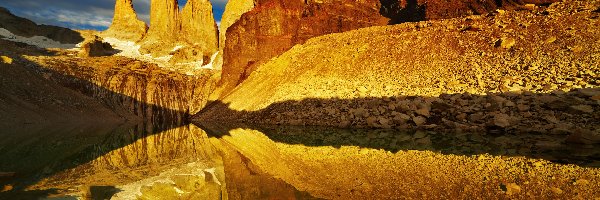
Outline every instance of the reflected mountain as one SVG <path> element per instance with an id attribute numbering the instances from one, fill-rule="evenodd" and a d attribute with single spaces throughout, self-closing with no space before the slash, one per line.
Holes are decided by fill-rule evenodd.
<path id="1" fill-rule="evenodd" d="M 468 133 L 438 133 L 431 131 L 407 131 L 391 129 L 347 129 L 324 127 L 257 125 L 241 124 L 231 125 L 208 123 L 196 124 L 203 128 L 213 135 L 219 137 L 233 129 L 242 128 L 258 130 L 268 136 L 271 140 L 288 144 L 299 144 L 309 146 L 330 146 L 338 148 L 345 146 L 355 146 L 390 151 L 394 153 L 399 151 L 414 150 L 428 150 L 445 154 L 464 155 L 469 155 L 489 154 L 499 156 L 522 156 L 547 160 L 557 163 L 566 164 L 574 164 L 584 167 L 600 167 L 600 145 L 576 145 L 564 142 L 566 138 L 561 135 L 539 134 L 505 134 L 499 135 Z"/>
<path id="2" fill-rule="evenodd" d="M 2 184 L 14 187 L 0 195 L 12 199 L 28 199 L 42 197 L 120 199 L 371 199 L 395 197 L 412 198 L 442 198 L 446 197 L 467 198 L 476 195 L 486 198 L 506 196 L 506 183 L 516 184 L 524 191 L 529 191 L 530 195 L 541 198 L 566 198 L 576 193 L 584 198 L 593 198 L 600 191 L 598 162 L 598 148 L 583 146 L 575 147 L 562 144 L 560 138 L 538 135 L 512 135 L 497 136 L 466 134 L 438 134 L 431 132 L 405 132 L 390 130 L 337 129 L 318 127 L 300 127 L 200 124 L 201 128 L 192 124 L 160 130 L 147 130 L 148 124 L 112 128 L 92 127 L 47 128 L 25 131 L 19 136 L 5 134 L 0 155 L 0 171 L 17 173 L 13 176 L 3 177 Z M 560 188 L 563 193 L 552 192 L 553 188 Z M 44 137 L 30 137 L 34 133 Z"/>

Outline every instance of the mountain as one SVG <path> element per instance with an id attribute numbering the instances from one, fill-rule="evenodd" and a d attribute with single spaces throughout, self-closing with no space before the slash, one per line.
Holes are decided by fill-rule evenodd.
<path id="1" fill-rule="evenodd" d="M 115 6 L 113 21 L 110 27 L 100 35 L 104 37 L 111 37 L 116 38 L 121 40 L 134 41 L 138 41 L 142 39 L 148 28 L 146 24 L 142 21 L 137 18 L 137 14 L 133 7 L 132 0 L 117 0 Z"/>
<path id="2" fill-rule="evenodd" d="M 76 44 L 84 40 L 82 36 L 77 32 L 70 29 L 55 26 L 45 25 L 39 25 L 28 19 L 16 16 L 7 9 L 0 6 L 0 27 L 7 30 L 16 35 L 24 37 L 43 36 L 62 43 L 67 44 Z"/>

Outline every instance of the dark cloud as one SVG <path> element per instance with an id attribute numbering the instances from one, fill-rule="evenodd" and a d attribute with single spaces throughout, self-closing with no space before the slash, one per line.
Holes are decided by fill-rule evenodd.
<path id="1" fill-rule="evenodd" d="M 35 21 L 36 23 L 54 25 L 78 29 L 91 29 L 102 30 L 108 27 L 112 20 L 115 0 L 0 0 L 0 7 L 5 7 L 15 14 Z M 149 23 L 149 14 L 150 0 L 134 0 L 134 7 L 140 19 Z M 213 3 L 213 8 L 216 21 L 220 21 L 227 0 L 211 0 Z M 182 8 L 188 0 L 180 0 L 179 3 Z"/>

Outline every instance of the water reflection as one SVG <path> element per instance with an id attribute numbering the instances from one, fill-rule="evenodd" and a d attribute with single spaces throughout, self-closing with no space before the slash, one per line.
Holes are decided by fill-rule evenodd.
<path id="1" fill-rule="evenodd" d="M 490 154 L 500 156 L 524 156 L 532 158 L 538 158 L 564 164 L 575 164 L 586 167 L 600 167 L 600 145 L 577 145 L 565 143 L 565 135 L 529 134 L 521 134 L 485 135 L 473 133 L 463 133 L 441 134 L 429 131 L 416 131 L 410 132 L 394 130 L 350 129 L 334 129 L 322 127 L 266 126 L 246 126 L 266 134 L 271 140 L 292 144 L 299 144 L 311 146 L 332 146 L 336 147 L 347 146 L 358 146 L 395 152 L 403 150 L 429 150 L 445 154 L 468 155 Z"/>
<path id="2" fill-rule="evenodd" d="M 538 197 L 558 198 L 549 189 L 559 187 L 566 191 L 588 197 L 600 195 L 587 190 L 600 191 L 599 184 L 585 186 L 586 191 L 572 185 L 572 180 L 584 179 L 593 183 L 600 181 L 598 166 L 600 148 L 592 146 L 569 146 L 562 143 L 561 137 L 544 135 L 509 135 L 499 136 L 468 134 L 445 135 L 428 132 L 403 132 L 391 130 L 353 130 L 312 127 L 275 127 L 213 124 L 191 125 L 158 128 L 143 124 L 110 128 L 90 126 L 63 128 L 34 128 L 20 130 L 18 134 L 2 132 L 4 140 L 0 141 L 0 172 L 9 173 L 0 178 L 0 185 L 13 187 L 0 195 L 13 198 L 44 197 L 74 197 L 126 199 L 307 199 L 347 199 L 405 197 L 421 198 L 428 194 L 437 197 L 457 197 L 475 195 L 494 197 L 505 194 L 497 186 L 509 182 L 529 182 L 540 177 L 553 177 L 552 186 L 545 189 L 531 188 Z M 577 164 L 584 167 L 552 164 L 538 158 L 561 163 Z M 542 186 L 548 182 L 540 181 L 536 187 Z"/>

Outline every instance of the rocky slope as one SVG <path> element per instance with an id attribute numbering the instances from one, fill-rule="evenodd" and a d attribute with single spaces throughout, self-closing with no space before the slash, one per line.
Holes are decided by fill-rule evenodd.
<path id="1" fill-rule="evenodd" d="M 332 33 L 352 30 L 364 27 L 387 24 L 389 20 L 379 14 L 379 0 L 370 0 L 365 2 L 347 1 L 342 4 L 327 1 L 323 3 L 296 1 L 283 1 L 273 0 L 271 1 L 258 1 L 252 10 L 242 15 L 240 19 L 227 29 L 223 58 L 223 70 L 221 83 L 223 94 L 227 93 L 243 80 L 263 62 L 286 51 L 294 45 L 316 36 Z"/>
<path id="2" fill-rule="evenodd" d="M 255 8 L 241 16 L 240 20 L 227 29 L 226 38 L 230 38 L 224 44 L 223 60 L 223 76 L 220 89 L 216 92 L 222 97 L 229 93 L 235 86 L 247 78 L 256 68 L 270 59 L 288 50 L 296 44 L 301 44 L 310 38 L 327 34 L 347 31 L 365 27 L 376 26 L 406 22 L 458 17 L 476 14 L 485 14 L 500 7 L 517 8 L 527 2 L 538 3 L 553 2 L 553 0 L 519 2 L 508 0 L 495 1 L 491 0 L 477 1 L 464 0 L 442 1 L 392 0 L 380 1 L 376 0 L 356 1 L 294 1 L 267 0 L 255 2 Z"/>
<path id="3" fill-rule="evenodd" d="M 416 128 L 442 131 L 509 132 L 523 132 L 538 131 L 544 133 L 575 134 L 575 142 L 600 142 L 599 137 L 592 134 L 600 129 L 598 110 L 599 89 L 600 85 L 598 59 L 600 49 L 599 14 L 600 2 L 570 0 L 545 7 L 533 7 L 529 10 L 513 11 L 500 10 L 489 15 L 370 28 L 339 34 L 333 34 L 312 39 L 263 65 L 228 96 L 199 115 L 198 120 L 236 120 L 257 123 L 412 129 Z"/>
<path id="4" fill-rule="evenodd" d="M 143 37 L 146 32 L 148 28 L 145 23 L 137 18 L 137 15 L 133 7 L 132 0 L 117 0 L 115 4 L 114 14 L 113 21 L 111 25 L 107 30 L 102 33 L 102 37 L 109 37 L 116 38 L 121 40 L 134 41 L 139 41 Z"/>
<path id="5" fill-rule="evenodd" d="M 126 111 L 119 109 L 110 108 L 99 101 L 90 97 L 74 91 L 49 79 L 48 75 L 32 62 L 22 57 L 22 55 L 49 55 L 48 53 L 35 47 L 29 46 L 23 44 L 0 40 L 0 54 L 2 58 L 0 61 L 0 127 L 2 127 L 1 133 L 7 133 L 14 134 L 13 130 L 18 130 L 23 128 L 23 126 L 44 126 L 48 125 L 69 123 L 73 124 L 88 123 L 97 123 L 102 122 L 108 124 L 118 124 L 127 119 L 132 120 L 137 118 L 132 115 L 128 115 Z"/>
<path id="6" fill-rule="evenodd" d="M 83 41 L 83 37 L 79 36 L 81 35 L 75 31 L 65 28 L 55 26 L 43 25 L 38 25 L 32 21 L 27 19 L 16 16 L 7 9 L 0 6 L 0 27 L 7 30 L 16 35 L 24 37 L 43 36 L 62 43 L 69 44 L 76 44 Z"/>

